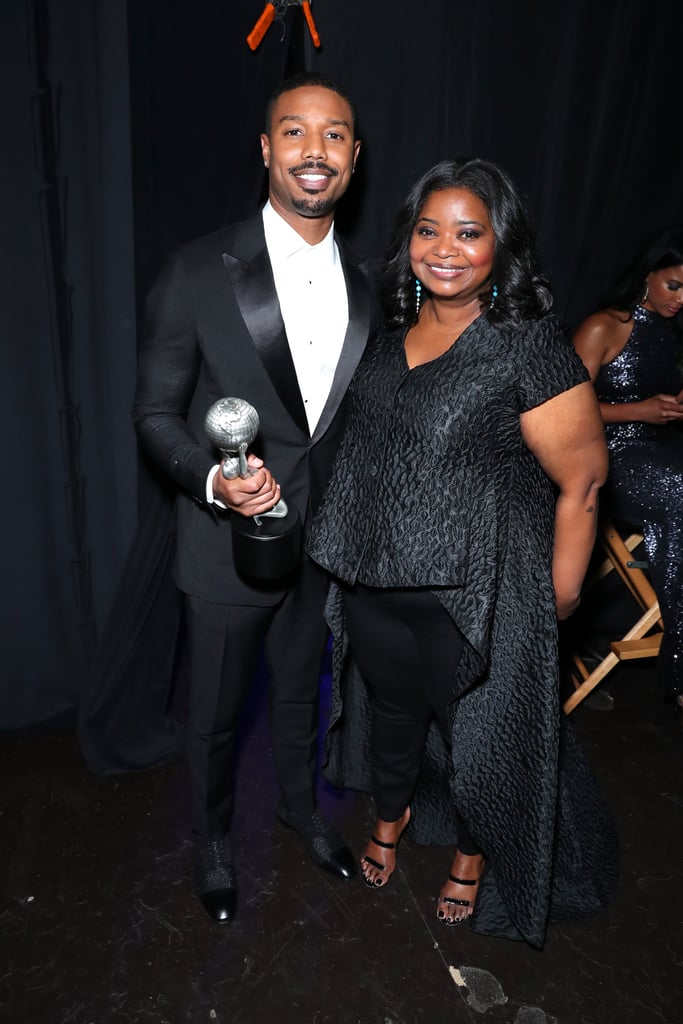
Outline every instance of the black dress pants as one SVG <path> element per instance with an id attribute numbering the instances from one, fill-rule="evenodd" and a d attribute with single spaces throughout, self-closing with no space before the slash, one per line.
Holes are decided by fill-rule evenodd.
<path id="1" fill-rule="evenodd" d="M 228 832 L 233 811 L 235 774 L 234 757 L 235 733 L 240 710 L 254 675 L 259 651 L 263 644 L 269 680 L 269 706 L 273 753 L 285 808 L 297 814 L 310 815 L 315 808 L 315 776 L 317 752 L 319 677 L 327 636 L 323 613 L 328 580 L 307 558 L 296 580 L 277 604 L 269 606 L 220 605 L 187 594 L 185 600 L 191 671 L 186 753 L 190 774 L 192 802 L 192 831 L 198 839 L 219 838 Z"/>
<path id="2" fill-rule="evenodd" d="M 436 719 L 449 751 L 452 745 L 449 706 L 454 697 L 453 684 L 464 643 L 462 635 L 436 596 L 428 590 L 371 588 L 357 585 L 343 594 L 350 644 L 356 661 L 372 697 L 371 755 L 374 793 L 378 816 L 385 821 L 396 821 L 410 802 L 417 782 L 428 728 L 432 718 Z M 458 849 L 469 856 L 480 852 L 457 808 Z"/>

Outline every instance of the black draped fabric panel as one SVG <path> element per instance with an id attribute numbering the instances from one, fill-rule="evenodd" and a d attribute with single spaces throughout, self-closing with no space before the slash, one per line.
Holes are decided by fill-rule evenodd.
<path id="1" fill-rule="evenodd" d="M 135 438 L 125 411 L 130 404 L 135 361 L 135 327 L 125 4 L 87 0 L 7 0 L 1 6 L 3 145 L 2 171 L 3 232 L 0 253 L 3 450 L 3 560 L 4 594 L 0 727 L 3 732 L 71 725 L 84 687 L 90 679 L 98 629 L 107 612 L 136 520 Z"/>
<path id="2" fill-rule="evenodd" d="M 182 626 L 180 594 L 173 581 L 173 564 L 175 541 L 173 506 L 162 487 L 150 487 L 140 515 L 139 526 L 124 569 L 116 598 L 98 647 L 90 685 L 85 691 L 80 706 L 78 733 L 82 752 L 88 766 L 100 775 L 160 765 L 174 759 L 182 752 L 183 732 L 181 723 L 171 710 L 173 680 L 182 678 Z"/>
<path id="3" fill-rule="evenodd" d="M 244 39 L 263 9 L 263 0 L 196 0 L 195 4 L 150 0 L 9 0 L 2 5 L 3 209 L 0 282 L 6 499 L 3 505 L 7 593 L 0 692 L 0 730 L 39 728 L 72 721 L 80 703 L 83 752 L 98 772 L 144 766 L 177 752 L 182 738 L 166 710 L 181 631 L 178 597 L 170 572 L 173 545 L 171 496 L 137 458 L 130 418 L 141 302 L 168 248 L 254 211 L 263 197 L 265 180 L 258 141 L 266 97 L 287 72 L 309 65 L 339 79 L 356 98 L 364 145 L 357 173 L 340 210 L 339 225 L 360 249 L 379 256 L 386 243 L 395 211 L 412 181 L 439 158 L 472 155 L 495 159 L 509 171 L 528 200 L 560 312 L 571 325 L 587 313 L 610 278 L 656 228 L 682 220 L 683 153 L 675 117 L 682 15 L 680 0 L 610 0 L 567 3 L 445 0 L 312 0 L 323 47 L 313 50 L 300 8 L 290 7 L 253 54 Z M 52 141 L 37 96 L 51 89 Z M 50 175 L 50 146 L 58 150 Z"/>

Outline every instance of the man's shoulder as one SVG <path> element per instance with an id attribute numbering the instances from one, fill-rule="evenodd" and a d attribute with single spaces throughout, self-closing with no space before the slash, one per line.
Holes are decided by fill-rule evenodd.
<path id="1" fill-rule="evenodd" d="M 178 247 L 177 252 L 183 261 L 193 262 L 226 253 L 246 258 L 254 254 L 264 247 L 265 243 L 262 217 L 260 211 L 243 219 L 224 226 L 214 231 L 186 242 Z"/>
<path id="2" fill-rule="evenodd" d="M 351 242 L 335 228 L 334 237 L 338 247 L 344 258 L 349 262 L 359 265 L 364 265 L 370 262 L 372 258 L 362 252 Z"/>
<path id="3" fill-rule="evenodd" d="M 382 258 L 360 252 L 357 248 L 339 233 L 335 231 L 335 237 L 342 259 L 349 265 L 357 267 L 367 279 L 375 293 L 378 289 L 382 268 Z"/>

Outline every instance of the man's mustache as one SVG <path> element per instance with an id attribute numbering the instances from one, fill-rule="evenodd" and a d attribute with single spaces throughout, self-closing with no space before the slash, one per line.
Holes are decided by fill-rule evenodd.
<path id="1" fill-rule="evenodd" d="M 331 177 L 335 177 L 339 174 L 338 170 L 320 161 L 311 161 L 296 166 L 289 169 L 288 173 L 295 175 L 308 171 L 322 171 Z"/>

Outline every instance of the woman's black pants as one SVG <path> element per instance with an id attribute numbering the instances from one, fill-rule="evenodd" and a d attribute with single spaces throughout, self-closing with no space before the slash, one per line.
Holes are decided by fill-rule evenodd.
<path id="1" fill-rule="evenodd" d="M 358 584 L 344 592 L 345 613 L 352 652 L 372 697 L 371 755 L 374 793 L 378 816 L 384 821 L 397 821 L 410 803 L 418 777 L 428 728 L 432 717 L 436 719 L 449 751 L 451 747 L 451 729 L 448 709 L 454 695 L 453 685 L 464 642 L 462 635 L 436 596 L 428 590 L 370 588 Z M 456 807 L 458 848 L 469 856 L 480 852 Z"/>

